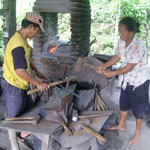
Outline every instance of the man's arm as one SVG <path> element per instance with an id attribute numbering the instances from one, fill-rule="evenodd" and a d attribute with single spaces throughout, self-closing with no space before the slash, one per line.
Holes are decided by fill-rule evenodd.
<path id="1" fill-rule="evenodd" d="M 15 71 L 18 76 L 24 80 L 36 86 L 38 89 L 43 90 L 47 90 L 49 87 L 47 83 L 40 82 L 31 77 L 25 69 L 16 69 Z"/>
<path id="2" fill-rule="evenodd" d="M 40 82 L 31 77 L 27 71 L 25 70 L 27 67 L 27 65 L 25 57 L 25 52 L 23 47 L 19 47 L 15 48 L 12 52 L 14 67 L 16 73 L 19 77 L 28 82 L 33 84 L 33 85 L 37 86 L 38 89 L 42 90 L 46 90 L 49 86 L 48 84 Z"/>
<path id="3" fill-rule="evenodd" d="M 40 72 L 39 71 L 35 65 L 34 62 L 34 61 L 31 57 L 30 62 L 30 64 L 31 68 L 35 71 L 36 75 L 41 79 L 45 79 L 45 76 Z"/>

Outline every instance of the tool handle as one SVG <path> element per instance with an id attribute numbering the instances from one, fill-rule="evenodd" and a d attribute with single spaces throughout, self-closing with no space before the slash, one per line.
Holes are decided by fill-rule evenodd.
<path id="1" fill-rule="evenodd" d="M 112 112 L 108 112 L 110 113 L 99 114 L 95 114 L 87 115 L 82 115 L 78 116 L 78 118 L 83 119 L 84 118 L 97 117 L 108 116 L 112 115 Z"/>
<path id="2" fill-rule="evenodd" d="M 51 87 L 56 85 L 62 83 L 69 81 L 75 78 L 75 76 L 70 76 L 72 77 L 69 77 L 65 79 L 62 81 L 60 81 L 49 83 L 50 88 Z M 41 90 L 37 88 L 32 90 L 31 90 L 27 92 L 27 95 L 29 95 L 39 91 Z"/>
<path id="3" fill-rule="evenodd" d="M 14 123 L 17 124 L 15 123 L 20 124 L 25 124 L 26 123 L 36 125 L 37 124 L 37 120 L 35 119 L 33 120 L 13 120 L 9 121 L 3 120 L 2 123 L 5 124 L 12 124 Z"/>
<path id="4" fill-rule="evenodd" d="M 107 139 L 102 136 L 92 129 L 86 126 L 82 126 L 82 129 L 86 131 L 91 134 L 97 138 L 101 141 L 105 143 L 107 140 Z"/>
<path id="5" fill-rule="evenodd" d="M 5 121 L 11 121 L 24 120 L 32 120 L 36 118 L 32 116 L 30 117 L 15 117 L 9 118 L 5 118 Z"/>
<path id="6" fill-rule="evenodd" d="M 85 62 L 84 62 L 83 66 L 96 70 L 98 68 L 94 66 Z"/>

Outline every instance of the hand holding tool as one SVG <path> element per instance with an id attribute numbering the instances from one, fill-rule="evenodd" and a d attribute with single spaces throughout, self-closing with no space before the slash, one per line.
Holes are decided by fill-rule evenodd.
<path id="1" fill-rule="evenodd" d="M 58 84 L 66 82 L 76 78 L 75 76 L 70 76 L 72 77 L 69 77 L 63 80 L 64 81 L 60 81 L 49 83 L 50 88 L 51 87 L 54 86 Z M 38 92 L 41 90 L 37 88 L 32 90 L 31 90 L 27 92 L 27 95 L 34 94 L 32 93 Z"/>

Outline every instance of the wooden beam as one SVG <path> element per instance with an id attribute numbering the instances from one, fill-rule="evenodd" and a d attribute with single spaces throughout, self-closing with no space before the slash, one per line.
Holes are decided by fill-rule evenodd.
<path id="1" fill-rule="evenodd" d="M 16 133 L 16 131 L 12 130 L 8 130 L 9 139 L 10 141 L 12 150 L 20 150 L 17 138 Z"/>
<path id="2" fill-rule="evenodd" d="M 13 35 L 16 31 L 16 0 L 3 0 L 3 14 L 2 12 L 4 20 L 3 24 L 4 22 L 3 26 L 4 40 L 4 44 L 6 48 L 6 45 L 9 40 Z"/>

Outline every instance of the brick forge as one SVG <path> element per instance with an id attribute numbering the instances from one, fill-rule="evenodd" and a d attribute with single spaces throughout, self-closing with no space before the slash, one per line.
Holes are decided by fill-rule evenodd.
<path id="1" fill-rule="evenodd" d="M 65 71 L 60 71 L 65 69 L 63 68 L 62 70 L 61 64 L 65 64 L 70 66 L 74 65 L 78 57 L 84 57 L 88 55 L 90 50 L 90 41 L 91 19 L 91 15 L 90 4 L 89 0 L 37 0 L 34 4 L 33 10 L 38 13 L 43 17 L 44 21 L 44 26 L 45 32 L 44 34 L 42 33 L 37 36 L 33 41 L 33 54 L 35 62 L 35 63 L 41 71 L 42 72 L 49 78 L 49 76 L 53 76 L 57 77 L 63 75 Z M 55 59 L 54 57 L 50 57 L 48 53 L 47 54 L 47 49 L 44 49 L 45 43 L 48 43 L 50 39 L 53 39 L 58 33 L 58 13 L 70 13 L 71 17 L 70 23 L 71 33 L 70 45 L 65 47 L 59 47 L 59 49 L 65 49 L 66 53 L 59 54 L 59 56 L 57 52 Z"/>

